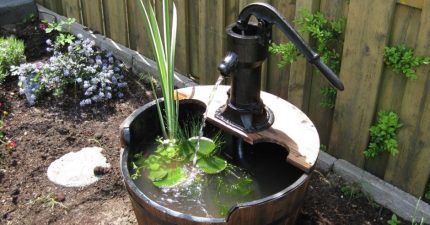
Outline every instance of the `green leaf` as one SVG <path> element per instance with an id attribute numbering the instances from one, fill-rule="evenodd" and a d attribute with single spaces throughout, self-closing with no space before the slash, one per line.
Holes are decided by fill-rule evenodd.
<path id="1" fill-rule="evenodd" d="M 163 169 L 158 169 L 160 170 L 150 171 L 148 175 L 148 179 L 149 179 L 154 182 L 156 181 L 160 181 L 164 179 L 168 174 L 168 172 L 167 171 Z"/>
<path id="2" fill-rule="evenodd" d="M 198 153 L 206 157 L 211 155 L 215 150 L 217 146 L 216 145 L 213 140 L 210 139 L 205 137 L 201 137 L 200 139 L 200 143 L 198 151 Z M 194 149 L 197 147 L 198 137 L 192 137 L 187 140 L 190 142 Z"/>
<path id="3" fill-rule="evenodd" d="M 158 187 L 161 188 L 172 187 L 177 185 L 181 183 L 186 180 L 187 176 L 186 172 L 182 167 L 178 167 L 178 168 L 168 172 L 166 177 L 165 178 L 158 181 L 154 181 L 153 184 Z"/>
<path id="4" fill-rule="evenodd" d="M 220 172 L 224 170 L 227 166 L 227 162 L 219 157 L 215 156 L 211 157 L 205 158 L 204 157 L 199 159 L 197 162 L 197 165 L 199 169 L 208 174 L 215 174 Z"/>

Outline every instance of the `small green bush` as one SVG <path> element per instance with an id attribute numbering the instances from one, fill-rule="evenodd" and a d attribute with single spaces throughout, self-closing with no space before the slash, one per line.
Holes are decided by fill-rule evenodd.
<path id="1" fill-rule="evenodd" d="M 4 82 L 6 78 L 10 74 L 9 70 L 12 65 L 17 65 L 24 62 L 25 60 L 24 49 L 25 47 L 23 41 L 17 39 L 13 37 L 8 37 L 10 38 L 0 38 L 0 84 Z"/>
<path id="2" fill-rule="evenodd" d="M 430 64 L 430 57 L 420 56 L 415 56 L 414 49 L 407 47 L 403 45 L 399 45 L 397 46 L 389 47 L 385 47 L 384 52 L 384 58 L 385 64 L 391 68 L 395 73 L 404 74 L 408 78 L 412 80 L 416 80 L 417 76 L 415 68 L 421 65 Z"/>
<path id="3" fill-rule="evenodd" d="M 398 144 L 396 138 L 396 131 L 402 126 L 399 116 L 394 112 L 378 112 L 378 118 L 377 123 L 369 129 L 370 133 L 370 142 L 367 149 L 363 152 L 366 158 L 373 158 L 381 152 L 388 152 L 393 155 L 398 154 Z"/>

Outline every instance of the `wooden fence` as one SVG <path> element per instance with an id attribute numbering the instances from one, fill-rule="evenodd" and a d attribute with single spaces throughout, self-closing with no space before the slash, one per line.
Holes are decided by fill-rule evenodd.
<path id="1" fill-rule="evenodd" d="M 345 91 L 338 93 L 335 109 L 321 108 L 320 103 L 323 98 L 319 88 L 329 85 L 306 61 L 301 59 L 284 69 L 279 69 L 276 64 L 280 61 L 275 55 L 269 58 L 263 69 L 263 89 L 287 99 L 306 112 L 316 125 L 321 136 L 322 143 L 328 147 L 327 151 L 337 157 L 345 159 L 358 166 L 365 169 L 416 196 L 421 196 L 429 179 L 430 169 L 430 85 L 429 66 L 423 66 L 418 69 L 418 80 L 411 81 L 394 73 L 384 66 L 383 57 L 384 46 L 402 44 L 415 48 L 418 55 L 430 55 L 430 1 L 421 0 L 264 0 L 277 8 L 291 22 L 297 17 L 301 9 L 306 9 L 312 12 L 321 11 L 329 18 L 346 18 L 347 22 L 344 34 L 344 45 L 337 48 L 342 56 L 340 76 L 345 85 Z M 178 33 L 176 65 L 179 72 L 197 77 L 202 84 L 212 84 L 218 76 L 216 68 L 224 54 L 225 37 L 224 32 L 225 26 L 234 22 L 241 8 L 254 1 L 240 0 L 175 0 L 178 11 Z M 75 18 L 81 23 L 98 32 L 102 33 L 120 43 L 151 57 L 151 51 L 143 24 L 142 15 L 138 8 L 136 0 L 37 0 L 44 6 L 66 16 Z M 363 154 L 369 142 L 369 127 L 374 123 L 377 112 L 382 110 L 392 110 L 398 113 L 404 125 L 397 135 L 400 153 L 394 157 L 387 154 L 383 154 L 373 159 L 366 159 Z M 275 29 L 273 37 L 274 42 L 287 42 L 287 38 Z M 302 34 L 306 40 L 311 41 L 309 35 Z"/>

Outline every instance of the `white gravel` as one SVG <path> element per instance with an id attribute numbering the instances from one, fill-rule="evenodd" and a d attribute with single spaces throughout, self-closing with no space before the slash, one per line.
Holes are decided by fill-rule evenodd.
<path id="1" fill-rule="evenodd" d="M 100 178 L 94 175 L 94 168 L 99 166 L 104 167 L 110 167 L 110 164 L 106 162 L 106 159 L 101 152 L 104 149 L 97 147 L 87 147 L 75 152 L 71 152 L 64 155 L 50 164 L 47 171 L 47 175 L 50 181 L 54 182 L 56 184 L 67 187 L 81 187 L 89 185 L 97 181 Z"/>

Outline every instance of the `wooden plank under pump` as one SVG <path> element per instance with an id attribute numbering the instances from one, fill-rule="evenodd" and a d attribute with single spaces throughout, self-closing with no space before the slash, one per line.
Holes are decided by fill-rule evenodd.
<path id="1" fill-rule="evenodd" d="M 327 80 L 317 69 L 313 68 L 312 82 L 311 83 L 309 100 L 308 113 L 309 116 L 316 126 L 319 133 L 320 137 L 321 144 L 327 146 L 329 142 L 331 128 L 332 124 L 333 114 L 334 108 L 323 107 L 320 103 L 328 98 L 321 93 L 321 88 L 326 87 L 331 87 L 330 83 Z M 321 0 L 320 11 L 330 20 L 338 20 L 343 18 L 346 19 L 349 4 L 347 0 Z M 339 38 L 341 39 L 335 47 L 336 52 L 340 55 L 340 61 L 342 56 L 342 36 Z M 338 75 L 339 71 L 333 71 Z M 320 55 L 324 53 L 319 52 Z"/>
<path id="2" fill-rule="evenodd" d="M 417 38 L 419 32 L 421 17 L 421 11 L 416 8 L 409 7 L 405 5 L 397 4 L 393 20 L 393 28 L 390 36 L 391 38 L 389 46 L 394 46 L 402 44 L 414 48 L 416 44 Z M 405 88 L 407 82 L 416 82 L 408 79 L 403 75 L 394 73 L 391 68 L 385 66 L 383 72 L 379 93 L 376 112 L 383 111 L 389 111 L 400 112 Z M 384 176 L 389 157 L 389 153 L 385 152 L 374 158 L 368 158 L 365 162 L 365 169 L 378 177 L 383 178 Z M 376 122 L 376 114 L 374 120 Z"/>
<path id="3" fill-rule="evenodd" d="M 282 56 L 270 54 L 268 58 L 268 62 L 266 90 L 287 100 L 288 94 L 288 87 L 290 71 L 290 65 L 280 69 L 278 65 Z M 296 2 L 295 0 L 272 0 L 271 3 L 292 25 L 294 18 L 295 14 Z M 283 43 L 284 44 L 288 43 L 289 41 L 285 34 L 278 29 L 274 27 L 272 35 L 272 41 L 277 44 Z"/>
<path id="4" fill-rule="evenodd" d="M 125 46 L 129 46 L 127 19 L 127 4 L 126 0 L 103 0 L 103 6 L 105 26 L 106 31 L 106 35 L 115 41 Z"/>
<path id="5" fill-rule="evenodd" d="M 375 111 L 379 85 L 381 80 L 383 65 L 383 56 L 384 48 L 388 42 L 390 28 L 396 2 L 395 0 L 378 1 L 370 0 L 351 0 L 348 15 L 343 52 L 343 58 L 340 76 L 345 86 L 345 91 L 338 93 L 335 110 L 333 123 L 329 145 L 329 151 L 335 156 L 346 160 L 360 167 L 364 165 L 364 158 L 363 151 L 367 147 L 369 138 L 368 130 L 372 123 Z"/>
<path id="6" fill-rule="evenodd" d="M 82 2 L 81 0 L 83 11 L 83 16 L 84 24 L 88 27 L 94 31 L 99 33 L 104 34 L 103 11 L 101 3 L 101 0 L 83 0 Z"/>
<path id="7" fill-rule="evenodd" d="M 288 100 L 293 104 L 307 113 L 308 108 L 310 88 L 312 76 L 312 65 L 309 64 L 305 58 L 298 58 L 298 60 L 291 65 L 290 72 L 289 82 L 288 87 Z M 307 10 L 311 12 L 315 12 L 319 9 L 320 1 L 318 0 L 302 0 L 296 2 L 295 18 L 298 18 L 301 14 L 300 15 L 301 10 Z M 305 41 L 309 43 L 310 39 L 310 35 L 299 32 Z"/>
<path id="8" fill-rule="evenodd" d="M 245 133 L 215 117 L 215 111 L 222 106 L 226 104 L 228 98 L 227 93 L 229 86 L 220 86 L 216 92 L 207 113 L 208 121 L 213 123 L 222 129 L 236 136 L 242 137 L 245 141 L 251 144 L 262 142 L 270 142 L 278 144 L 286 148 L 289 152 L 287 161 L 298 168 L 306 172 L 310 172 L 315 164 L 319 151 L 319 137 L 314 125 L 306 115 L 295 106 L 279 97 L 265 92 L 261 92 L 261 97 L 264 103 L 267 107 L 271 108 L 274 114 L 274 124 L 269 128 L 260 132 L 250 133 Z M 196 86 L 193 87 L 178 89 L 178 93 L 179 99 L 196 99 L 206 104 L 214 86 Z"/>
<path id="9" fill-rule="evenodd" d="M 399 147 L 399 154 L 395 157 L 390 158 L 385 175 L 385 180 L 390 182 L 408 192 L 416 196 L 422 196 L 430 173 L 430 165 L 429 161 L 430 157 L 430 84 L 430 66 L 422 66 L 417 69 L 418 80 L 407 82 L 402 102 L 402 107 L 400 113 L 400 118 L 404 126 L 399 131 L 397 136 Z M 421 17 L 421 24 L 416 47 L 416 55 L 424 56 L 430 56 L 430 43 L 428 39 L 430 36 L 430 1 L 424 1 Z"/>
<path id="10" fill-rule="evenodd" d="M 80 0 L 63 0 L 64 12 L 67 17 L 76 19 L 77 24 L 78 23 L 82 23 L 81 12 L 82 9 L 80 5 Z"/>

